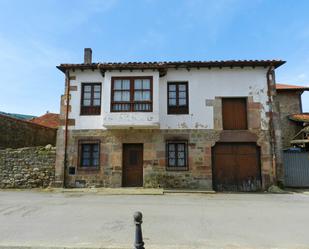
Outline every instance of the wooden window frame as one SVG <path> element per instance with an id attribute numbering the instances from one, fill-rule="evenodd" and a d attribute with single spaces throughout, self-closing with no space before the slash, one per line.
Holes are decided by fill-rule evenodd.
<path id="1" fill-rule="evenodd" d="M 79 140 L 78 143 L 78 168 L 79 170 L 92 171 L 96 171 L 100 169 L 101 163 L 100 161 L 101 157 L 101 147 L 100 145 L 101 141 L 99 140 Z M 99 164 L 98 166 L 82 166 L 82 145 L 84 145 L 85 144 L 98 144 L 99 156 L 98 158 Z"/>
<path id="2" fill-rule="evenodd" d="M 102 90 L 102 86 L 101 82 L 83 82 L 85 83 L 81 83 L 81 90 L 80 115 L 84 116 L 101 115 Z M 91 89 L 90 106 L 85 106 L 83 105 L 84 95 L 84 90 L 85 86 L 91 86 Z M 96 86 L 96 85 L 100 86 L 100 104 L 99 106 L 95 106 L 93 105 L 94 97 L 94 86 Z"/>
<path id="3" fill-rule="evenodd" d="M 175 81 L 173 82 L 167 82 L 167 114 L 179 114 L 177 115 L 185 114 L 189 114 L 189 85 L 187 81 Z M 179 106 L 179 85 L 185 85 L 186 87 L 186 105 L 184 106 Z M 171 85 L 176 85 L 176 106 L 171 106 L 170 104 L 169 91 L 170 93 L 169 86 Z"/>
<path id="4" fill-rule="evenodd" d="M 227 131 L 231 131 L 248 130 L 249 128 L 249 122 L 248 117 L 249 119 L 248 110 L 248 97 L 244 97 L 240 96 L 239 97 L 235 96 L 236 97 L 221 97 L 222 108 L 221 112 L 222 118 L 222 129 Z M 240 99 L 244 100 L 245 104 L 246 118 L 246 120 L 245 129 L 228 129 L 224 126 L 224 122 L 223 107 L 223 101 L 226 99 Z"/>
<path id="5" fill-rule="evenodd" d="M 188 144 L 188 140 L 167 140 L 166 143 L 166 170 L 169 171 L 188 171 L 189 169 L 188 159 L 189 157 Z M 177 146 L 175 148 L 175 154 L 176 166 L 170 166 L 169 163 L 169 144 L 184 144 L 185 152 L 185 165 L 183 166 L 178 166 L 178 158 L 177 151 L 178 153 Z"/>
<path id="6" fill-rule="evenodd" d="M 110 112 L 153 112 L 153 77 L 151 76 L 129 76 L 127 77 L 112 77 L 111 80 L 111 97 L 110 108 Z M 134 101 L 134 80 L 136 80 L 137 79 L 149 79 L 150 81 L 150 101 Z M 114 101 L 114 93 L 116 90 L 114 89 L 115 81 L 116 80 L 129 80 L 130 82 L 130 90 L 129 88 L 130 94 L 130 101 Z M 136 104 L 137 103 L 143 103 L 150 104 L 150 110 L 134 110 L 134 104 Z M 115 104 L 130 104 L 130 109 L 128 110 L 113 110 L 113 105 Z"/>

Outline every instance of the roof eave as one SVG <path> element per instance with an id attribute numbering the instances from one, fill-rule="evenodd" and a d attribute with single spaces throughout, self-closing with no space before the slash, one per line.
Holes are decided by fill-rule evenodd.
<path id="1" fill-rule="evenodd" d="M 303 87 L 305 88 L 291 88 L 281 89 L 277 89 L 275 90 L 280 92 L 290 91 L 299 91 L 300 92 L 309 91 L 309 88 Z"/>
<path id="2" fill-rule="evenodd" d="M 200 61 L 198 62 L 194 61 L 176 62 L 150 62 L 142 63 L 144 62 L 118 63 L 103 63 L 81 64 L 60 64 L 57 68 L 64 73 L 69 69 L 79 69 L 84 70 L 89 69 L 96 70 L 94 69 L 109 70 L 127 70 L 150 69 L 156 69 L 161 70 L 159 69 L 178 68 L 190 68 L 194 67 L 201 68 L 209 68 L 216 67 L 220 68 L 227 67 L 233 68 L 234 67 L 264 67 L 264 68 L 272 66 L 277 68 L 287 62 L 286 61 L 276 60 L 262 61 L 264 60 L 258 61 L 251 61 L 245 60 L 243 61 L 214 61 L 204 62 Z"/>

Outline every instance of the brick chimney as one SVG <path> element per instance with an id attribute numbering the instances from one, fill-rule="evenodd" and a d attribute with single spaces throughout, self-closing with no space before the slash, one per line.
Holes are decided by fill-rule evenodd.
<path id="1" fill-rule="evenodd" d="M 90 48 L 85 48 L 84 51 L 84 64 L 91 64 L 92 62 L 92 49 Z"/>

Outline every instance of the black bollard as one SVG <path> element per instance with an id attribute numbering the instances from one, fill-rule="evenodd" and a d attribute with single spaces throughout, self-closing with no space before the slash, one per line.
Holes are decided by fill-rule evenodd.
<path id="1" fill-rule="evenodd" d="M 144 244 L 142 234 L 141 223 L 142 225 L 142 213 L 140 212 L 135 212 L 134 215 L 134 222 L 136 227 L 135 234 L 135 238 L 134 249 L 144 249 Z"/>

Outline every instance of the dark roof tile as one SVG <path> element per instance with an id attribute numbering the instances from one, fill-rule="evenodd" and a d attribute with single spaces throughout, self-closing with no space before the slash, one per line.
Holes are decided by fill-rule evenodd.
<path id="1" fill-rule="evenodd" d="M 183 68 L 192 67 L 264 67 L 273 66 L 276 68 L 284 64 L 286 61 L 278 60 L 226 60 L 224 61 L 173 61 L 151 62 L 109 62 L 86 64 L 61 64 L 56 67 L 64 73 L 67 69 L 100 69 L 104 70 L 131 69 L 161 69 L 174 68 L 185 67 Z"/>

